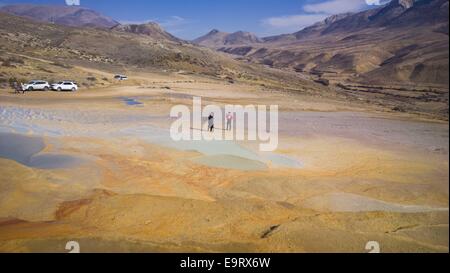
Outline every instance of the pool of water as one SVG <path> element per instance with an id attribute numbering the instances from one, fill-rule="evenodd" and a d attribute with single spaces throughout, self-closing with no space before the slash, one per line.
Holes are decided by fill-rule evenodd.
<path id="1" fill-rule="evenodd" d="M 13 160 L 23 165 L 34 168 L 43 169 L 59 169 L 68 168 L 82 164 L 85 160 L 75 156 L 60 154 L 41 153 L 45 147 L 45 144 L 42 138 L 9 133 L 0 133 L 0 158 L 3 158 Z"/>
<path id="2" fill-rule="evenodd" d="M 136 106 L 143 105 L 143 103 L 139 101 L 135 98 L 122 97 L 121 99 L 126 105 L 131 106 Z"/>
<path id="3" fill-rule="evenodd" d="M 80 158 L 74 156 L 58 154 L 41 154 L 30 157 L 26 165 L 30 167 L 41 169 L 59 169 L 68 168 L 82 164 L 84 160 Z"/>
<path id="4" fill-rule="evenodd" d="M 33 155 L 38 153 L 45 148 L 45 144 L 42 138 L 25 136 L 25 135 L 6 133 L 0 133 L 0 157 L 13 160 L 25 165 Z"/>
<path id="5" fill-rule="evenodd" d="M 194 159 L 194 162 L 204 165 L 215 167 L 227 168 L 245 170 L 266 170 L 268 165 L 278 168 L 303 168 L 303 164 L 295 159 L 288 156 L 272 153 L 266 153 L 260 154 L 244 147 L 233 141 L 228 141 L 224 140 L 218 141 L 215 140 L 211 141 L 204 140 L 192 141 L 173 141 L 168 130 L 158 128 L 149 126 L 138 126 L 140 127 L 128 128 L 120 131 L 125 136 L 133 135 L 150 142 L 159 145 L 185 151 L 196 151 L 205 156 L 198 159 Z M 238 166 L 240 161 L 242 165 Z"/>
<path id="6" fill-rule="evenodd" d="M 273 154 L 268 154 L 264 156 L 265 159 L 269 161 L 272 167 L 283 168 L 303 168 L 304 166 L 303 164 L 296 159 L 286 155 L 277 154 L 271 153 Z"/>

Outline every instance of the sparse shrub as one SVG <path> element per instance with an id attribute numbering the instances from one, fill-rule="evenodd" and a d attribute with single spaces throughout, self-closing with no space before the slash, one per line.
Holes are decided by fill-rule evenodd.
<path id="1" fill-rule="evenodd" d="M 1 62 L 3 67 L 17 67 L 13 64 L 24 64 L 24 61 L 22 59 L 13 57 L 11 57 L 7 59 L 0 59 Z"/>
<path id="2" fill-rule="evenodd" d="M 22 64 L 24 64 L 24 63 L 23 59 L 18 58 L 14 57 L 10 57 L 9 59 L 8 57 L 8 61 L 11 63 Z"/>
<path id="3" fill-rule="evenodd" d="M 86 78 L 88 81 L 93 82 L 97 81 L 96 77 L 90 76 Z"/>
<path id="4" fill-rule="evenodd" d="M 41 67 L 41 66 L 37 68 L 44 72 L 52 74 L 55 73 L 55 72 L 44 67 Z"/>
<path id="5" fill-rule="evenodd" d="M 10 77 L 8 80 L 9 85 L 12 86 L 13 84 L 18 82 L 17 78 L 13 77 Z"/>
<path id="6" fill-rule="evenodd" d="M 108 81 L 108 78 L 105 77 L 101 79 L 104 81 Z"/>
<path id="7" fill-rule="evenodd" d="M 66 64 L 58 62 L 53 62 L 52 65 L 59 67 L 66 68 L 64 69 L 69 69 L 73 68 L 73 66 Z"/>
<path id="8" fill-rule="evenodd" d="M 13 66 L 9 60 L 3 60 L 2 65 L 4 67 L 15 67 L 14 64 Z"/>
<path id="9" fill-rule="evenodd" d="M 224 78 L 229 82 L 227 83 L 234 84 L 235 82 L 235 81 L 232 77 L 228 76 Z"/>
<path id="10" fill-rule="evenodd" d="M 15 77 L 11 77 L 8 79 L 3 79 L 7 82 L 0 83 L 5 87 L 9 87 L 15 89 L 20 83 L 24 83 L 25 81 L 22 79 L 18 79 Z"/>
<path id="11" fill-rule="evenodd" d="M 262 64 L 269 66 L 271 66 L 271 68 L 274 64 L 274 62 L 272 60 L 268 59 L 264 59 L 262 62 Z"/>
<path id="12" fill-rule="evenodd" d="M 404 108 L 400 106 L 395 106 L 397 107 L 393 107 L 392 110 L 398 112 L 406 112 L 406 108 L 405 110 Z"/>
<path id="13" fill-rule="evenodd" d="M 329 86 L 330 84 L 329 80 L 327 79 L 326 79 L 320 78 L 322 79 L 315 80 L 315 82 L 321 84 L 325 86 Z"/>

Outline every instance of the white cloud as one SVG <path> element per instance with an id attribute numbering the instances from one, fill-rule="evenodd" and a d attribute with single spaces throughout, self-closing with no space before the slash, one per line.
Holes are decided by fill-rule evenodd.
<path id="1" fill-rule="evenodd" d="M 186 19 L 179 16 L 171 16 L 171 17 L 163 21 L 157 21 L 165 30 L 173 34 L 177 34 L 184 31 L 186 26 L 190 21 Z"/>
<path id="2" fill-rule="evenodd" d="M 367 7 L 366 0 L 332 0 L 318 3 L 310 4 L 303 6 L 303 11 L 310 13 L 315 13 L 336 14 L 348 12 L 354 12 L 359 11 Z M 367 0 L 370 1 L 375 1 L 373 0 Z"/>
<path id="3" fill-rule="evenodd" d="M 377 6 L 386 4 L 390 2 L 392 0 L 365 0 L 368 6 L 369 5 L 373 5 Z"/>
<path id="4" fill-rule="evenodd" d="M 266 30 L 272 33 L 284 33 L 294 31 L 298 31 L 306 27 L 323 20 L 332 15 L 349 12 L 356 12 L 368 8 L 368 3 L 372 3 L 376 5 L 385 3 L 391 0 L 327 0 L 319 2 L 304 5 L 300 14 L 267 18 L 262 20 L 262 24 L 266 27 Z"/>
<path id="5" fill-rule="evenodd" d="M 179 16 L 172 16 L 166 20 L 159 22 L 160 25 L 166 28 L 177 27 L 182 26 L 180 25 L 185 25 L 187 22 L 187 20 Z"/>

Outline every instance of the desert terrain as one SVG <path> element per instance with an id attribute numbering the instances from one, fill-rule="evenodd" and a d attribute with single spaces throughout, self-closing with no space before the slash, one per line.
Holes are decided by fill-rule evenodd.
<path id="1" fill-rule="evenodd" d="M 381 252 L 449 252 L 449 159 L 448 85 L 448 34 L 442 28 L 448 21 L 448 0 L 424 0 L 418 5 L 403 7 L 411 1 L 394 1 L 385 7 L 385 12 L 375 9 L 340 19 L 334 18 L 293 35 L 261 39 L 245 32 L 226 35 L 231 44 L 207 47 L 181 40 L 166 32 L 158 24 L 124 25 L 85 8 L 21 5 L 0 8 L 0 252 L 66 252 L 66 242 L 78 241 L 82 252 L 271 252 L 292 253 L 315 252 L 368 252 L 365 247 L 369 241 L 379 242 Z M 174 120 L 169 114 L 174 105 L 184 105 L 191 108 L 193 96 L 202 98 L 203 105 L 279 105 L 279 146 L 274 152 L 261 152 L 256 141 L 172 141 L 168 131 Z M 53 82 L 63 80 L 77 81 L 80 89 L 76 92 L 35 91 L 17 95 L 8 85 L 14 82 L 27 82 L 35 78 Z M 400 23 L 412 17 L 411 22 L 422 22 L 423 9 L 435 11 L 436 22 L 411 29 Z M 346 20 L 356 20 L 360 29 L 321 35 L 326 30 L 350 25 Z M 120 82 L 114 79 L 115 74 L 125 74 L 130 79 Z M 388 14 L 372 24 L 371 15 Z M 238 54 L 248 41 L 251 49 L 244 54 Z M 211 34 L 222 39 L 225 35 L 217 31 Z M 356 31 L 358 35 L 350 38 L 348 31 Z"/>
<path id="2" fill-rule="evenodd" d="M 139 85 L 122 85 L 85 89 L 75 93 L 45 92 L 18 94 L 5 90 L 0 93 L 1 182 L 0 209 L 0 252 L 65 252 L 65 242 L 76 240 L 84 252 L 364 252 L 367 241 L 379 241 L 383 252 L 448 252 L 448 122 L 426 120 L 416 116 L 362 108 L 356 104 L 343 103 L 286 92 L 269 92 L 259 86 L 244 84 L 230 84 L 219 80 L 167 73 L 137 73 L 129 79 L 141 81 Z M 169 116 L 170 108 L 177 104 L 192 105 L 192 96 L 201 96 L 204 104 L 278 104 L 280 108 L 280 145 L 274 153 L 261 153 L 254 142 L 217 141 L 196 143 L 176 143 L 169 138 L 168 129 L 173 120 Z"/>
<path id="3" fill-rule="evenodd" d="M 356 97 L 371 104 L 390 104 L 392 108 L 399 112 L 422 111 L 443 118 L 448 117 L 448 86 L 449 82 L 448 71 L 448 0 L 394 0 L 385 5 L 359 12 L 333 15 L 320 22 L 293 33 L 260 38 L 251 33 L 243 32 L 228 33 L 215 30 L 193 41 L 200 45 L 233 55 L 237 59 L 276 68 L 292 70 L 307 74 L 316 82 Z M 431 101 L 435 102 L 433 108 L 423 109 L 423 104 Z"/>

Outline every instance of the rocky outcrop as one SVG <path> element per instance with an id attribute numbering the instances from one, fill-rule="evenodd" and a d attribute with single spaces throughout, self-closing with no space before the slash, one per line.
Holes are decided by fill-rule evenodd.
<path id="1" fill-rule="evenodd" d="M 395 2 L 393 3 L 398 2 L 398 4 L 402 6 L 404 9 L 408 9 L 414 6 L 414 4 L 415 0 L 396 0 L 392 2 Z"/>
<path id="2" fill-rule="evenodd" d="M 233 33 L 226 36 L 225 41 L 224 40 L 225 45 L 236 45 L 247 44 L 260 43 L 263 41 L 254 34 L 249 32 L 239 31 L 234 33 Z"/>
<path id="3" fill-rule="evenodd" d="M 254 34 L 249 32 L 239 31 L 232 33 L 221 32 L 221 31 L 214 29 L 207 34 L 194 40 L 193 39 L 193 43 L 204 46 L 214 48 L 221 48 L 224 46 L 241 45 L 245 45 L 258 43 L 262 43 L 264 41 L 258 37 Z"/>
<path id="4" fill-rule="evenodd" d="M 141 24 L 137 24 L 119 25 L 113 28 L 113 30 L 131 33 L 135 34 L 148 36 L 154 39 L 159 40 L 161 39 L 168 40 L 176 42 L 182 42 L 182 40 L 177 38 L 164 30 L 159 24 L 152 22 L 148 22 L 150 23 Z"/>

